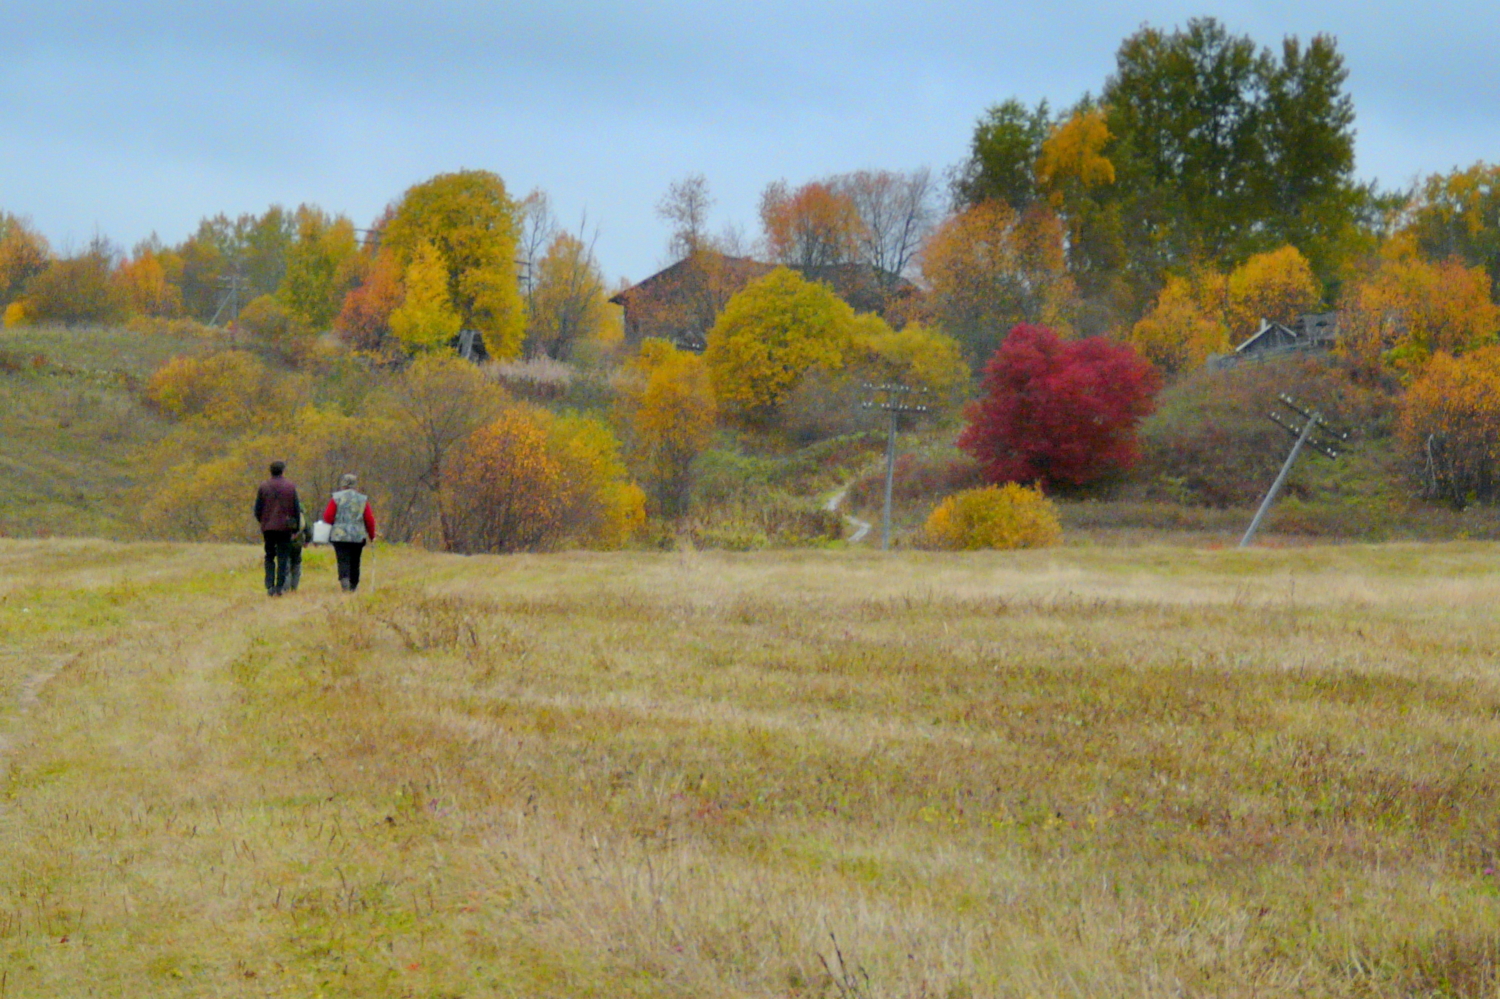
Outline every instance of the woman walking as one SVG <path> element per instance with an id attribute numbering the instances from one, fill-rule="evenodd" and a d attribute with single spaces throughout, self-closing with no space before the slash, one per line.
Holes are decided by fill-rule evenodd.
<path id="1" fill-rule="evenodd" d="M 339 582 L 343 590 L 351 592 L 357 590 L 360 579 L 360 562 L 366 542 L 374 542 L 376 531 L 375 521 L 367 496 L 356 489 L 357 476 L 345 473 L 340 479 L 340 488 L 332 496 L 323 513 L 322 520 L 331 525 L 329 539 L 335 550 Z"/>

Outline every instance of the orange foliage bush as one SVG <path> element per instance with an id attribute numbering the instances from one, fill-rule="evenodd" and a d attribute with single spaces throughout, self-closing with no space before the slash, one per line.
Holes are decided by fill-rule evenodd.
<path id="1" fill-rule="evenodd" d="M 1398 439 L 1407 468 L 1428 497 L 1444 500 L 1461 507 L 1473 501 L 1492 502 L 1500 498 L 1500 455 L 1495 442 L 1500 439 L 1500 347 L 1490 346 L 1458 358 L 1442 352 L 1435 354 L 1402 399 L 1398 423 Z"/>
<path id="2" fill-rule="evenodd" d="M 508 407 L 495 421 L 475 432 L 445 466 L 441 504 L 445 536 L 452 551 L 500 553 L 551 549 L 570 544 L 613 549 L 628 540 L 644 522 L 644 494 L 628 480 L 618 454 L 618 444 L 602 424 L 580 417 L 556 417 L 538 408 L 520 405 Z"/>

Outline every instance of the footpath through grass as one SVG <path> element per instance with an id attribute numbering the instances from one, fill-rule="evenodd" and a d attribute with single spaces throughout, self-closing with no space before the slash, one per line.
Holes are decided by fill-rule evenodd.
<path id="1" fill-rule="evenodd" d="M 380 549 L 368 594 L 337 594 L 326 554 L 312 555 L 303 593 L 272 602 L 259 593 L 251 548 L 0 541 L 0 996 L 823 996 L 844 999 L 1007 996 L 1478 996 L 1500 989 L 1500 622 L 1500 551 L 1485 545 L 1343 547 L 1241 553 L 1159 548 L 954 556 L 836 552 L 458 558 Z"/>

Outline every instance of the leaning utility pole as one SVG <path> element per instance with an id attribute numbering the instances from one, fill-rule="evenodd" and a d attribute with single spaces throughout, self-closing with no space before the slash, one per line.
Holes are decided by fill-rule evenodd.
<path id="1" fill-rule="evenodd" d="M 1238 547 L 1248 547 L 1268 511 L 1284 485 L 1304 445 L 1332 459 L 1338 456 L 1338 445 L 1347 440 L 1348 433 L 1333 429 L 1319 412 L 1304 408 L 1284 393 L 1277 398 L 1280 403 L 1303 421 L 1301 426 L 1295 426 L 1295 417 L 1285 417 L 1274 410 L 1267 414 L 1271 420 L 1288 431 L 1296 440 L 1277 477 L 1262 502 Z"/>
<path id="2" fill-rule="evenodd" d="M 905 413 L 918 414 L 928 412 L 928 406 L 910 403 L 907 398 L 913 394 L 925 396 L 928 391 L 924 388 L 915 388 L 899 383 L 871 384 L 866 383 L 864 389 L 872 393 L 872 398 L 860 404 L 866 409 L 880 409 L 889 413 L 889 432 L 886 455 L 886 471 L 883 513 L 882 551 L 888 551 L 890 547 L 892 524 L 892 500 L 898 424 L 901 415 Z"/>

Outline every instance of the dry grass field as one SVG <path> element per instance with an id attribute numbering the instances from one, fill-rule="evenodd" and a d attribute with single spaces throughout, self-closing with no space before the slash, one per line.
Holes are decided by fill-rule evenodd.
<path id="1" fill-rule="evenodd" d="M 1207 551 L 1153 546 L 965 556 L 832 552 L 459 558 L 386 548 L 376 552 L 368 594 L 337 594 L 327 554 L 313 554 L 302 593 L 273 602 L 258 590 L 258 554 L 249 548 L 0 540 L 0 997 L 87 996 L 770 996 L 869 999 L 1052 996 L 1497 996 L 1500 975 L 1500 549 L 1480 544 Z"/>

